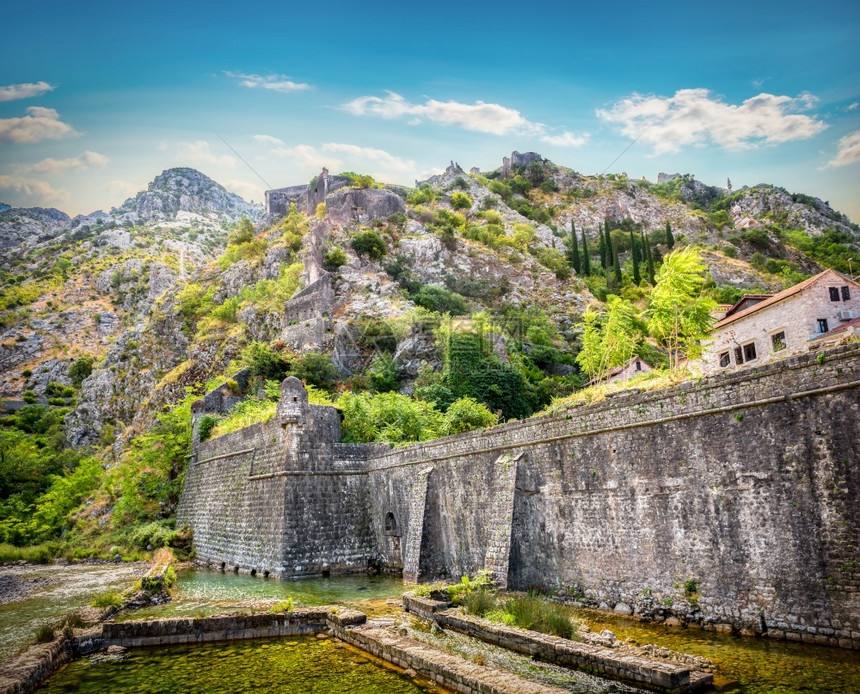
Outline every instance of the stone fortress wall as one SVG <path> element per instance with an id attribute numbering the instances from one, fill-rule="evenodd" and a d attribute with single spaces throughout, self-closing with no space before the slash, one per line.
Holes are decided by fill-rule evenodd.
<path id="1" fill-rule="evenodd" d="M 553 416 L 535 418 L 403 448 L 340 443 L 339 417 L 335 409 L 307 405 L 304 390 L 296 379 L 285 380 L 276 419 L 194 446 L 178 521 L 193 526 L 196 550 L 201 560 L 239 570 L 283 576 L 361 570 L 371 563 L 383 565 L 415 581 L 458 576 L 488 568 L 500 584 L 516 589 L 538 586 L 557 589 L 585 602 L 644 613 L 658 611 L 713 624 L 843 646 L 860 646 L 860 468 L 856 443 L 860 435 L 860 346 L 850 345 L 819 355 L 807 354 L 745 372 L 726 374 L 654 392 L 628 392 Z"/>

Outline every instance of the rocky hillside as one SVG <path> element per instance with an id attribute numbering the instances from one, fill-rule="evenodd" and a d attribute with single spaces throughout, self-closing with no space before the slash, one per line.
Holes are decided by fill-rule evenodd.
<path id="1" fill-rule="evenodd" d="M 109 213 L 98 212 L 73 218 L 58 210 L 37 208 L 8 210 L 0 214 L 0 280 L 3 284 L 0 306 L 0 396 L 14 400 L 34 398 L 46 402 L 45 390 L 51 381 L 68 386 L 70 382 L 67 372 L 71 363 L 80 358 L 102 359 L 125 332 L 139 330 L 148 324 L 152 304 L 168 289 L 222 251 L 230 228 L 243 216 L 257 217 L 263 212 L 193 169 L 173 169 L 163 172 L 141 193 Z"/>
<path id="2" fill-rule="evenodd" d="M 192 400 L 215 387 L 239 395 L 249 379 L 232 377 L 246 366 L 263 380 L 294 373 L 316 388 L 314 398 L 334 398 L 353 414 L 372 405 L 354 400 L 366 392 L 380 394 L 369 427 L 392 415 L 401 427 L 408 417 L 429 417 L 426 432 L 460 431 L 441 416 L 456 401 L 473 427 L 503 417 L 526 417 L 586 383 L 577 366 L 583 311 L 615 293 L 640 310 L 646 308 L 650 286 L 644 262 L 646 248 L 657 266 L 673 245 L 697 245 L 709 270 L 707 290 L 719 303 L 732 303 L 746 290 L 776 290 L 827 266 L 843 270 L 860 249 L 858 227 L 819 200 L 766 185 L 732 192 L 704 184 L 687 175 L 662 176 L 659 184 L 617 176 L 586 176 L 532 154 L 515 154 L 496 171 L 466 173 L 456 165 L 416 187 L 382 186 L 363 174 L 337 177 L 337 185 L 324 185 L 325 171 L 297 199 L 299 207 L 282 216 L 266 215 L 193 169 L 169 169 L 118 208 L 72 219 L 55 210 L 8 210 L 0 214 L 6 244 L 0 256 L 0 394 L 10 410 L 35 402 L 22 420 L 7 417 L 21 431 L 43 431 L 43 478 L 47 485 L 61 460 L 74 475 L 91 475 L 72 489 L 100 489 L 73 518 L 81 533 L 99 536 L 109 517 L 118 530 L 132 523 L 152 521 L 164 532 L 177 498 Z M 0 497 L 0 541 L 31 542 L 50 536 L 82 499 L 78 491 L 62 512 L 53 511 L 51 530 L 32 529 L 29 518 L 41 502 L 32 494 L 6 509 Z M 666 358 L 647 340 L 640 348 L 653 364 Z M 607 237 L 618 262 L 603 270 Z M 396 392 L 409 397 L 392 405 Z"/>

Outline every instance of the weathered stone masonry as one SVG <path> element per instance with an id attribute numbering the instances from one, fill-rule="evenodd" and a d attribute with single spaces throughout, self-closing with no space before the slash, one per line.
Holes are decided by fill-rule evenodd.
<path id="1" fill-rule="evenodd" d="M 860 645 L 860 492 L 857 444 L 860 425 L 860 347 L 853 345 L 828 352 L 823 364 L 809 354 L 746 372 L 729 374 L 650 393 L 626 393 L 552 417 L 542 417 L 399 449 L 340 444 L 336 411 L 299 403 L 291 415 L 283 398 L 276 420 L 200 444 L 189 468 L 179 520 L 194 526 L 197 554 L 208 562 L 282 576 L 358 569 L 375 559 L 417 580 L 470 573 L 486 567 L 512 589 L 539 585 L 567 590 L 595 603 L 639 605 L 646 598 L 686 615 L 697 610 L 701 621 L 847 647 Z M 303 388 L 287 380 L 283 397 L 302 399 Z"/>

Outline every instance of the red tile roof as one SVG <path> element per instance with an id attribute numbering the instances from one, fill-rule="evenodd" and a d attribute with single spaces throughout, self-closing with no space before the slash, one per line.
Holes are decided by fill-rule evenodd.
<path id="1" fill-rule="evenodd" d="M 793 296 L 801 292 L 816 283 L 827 275 L 832 274 L 835 279 L 851 283 L 855 287 L 860 288 L 860 284 L 854 281 L 850 278 L 832 269 L 828 269 L 804 281 L 770 297 L 744 310 L 729 316 L 720 321 L 714 326 L 714 330 L 719 329 L 739 319 L 744 318 L 752 314 Z"/>

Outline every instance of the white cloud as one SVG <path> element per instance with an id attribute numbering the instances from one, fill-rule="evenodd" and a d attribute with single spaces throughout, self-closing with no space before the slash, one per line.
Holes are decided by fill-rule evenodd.
<path id="1" fill-rule="evenodd" d="M 35 83 L 24 83 L 4 86 L 0 86 L 0 102 L 37 97 L 55 89 L 55 86 L 43 81 Z"/>
<path id="2" fill-rule="evenodd" d="M 0 119 L 0 142 L 23 143 L 33 143 L 48 139 L 56 139 L 79 134 L 69 125 L 61 121 L 57 111 L 49 108 L 31 106 L 26 109 L 28 115 L 16 118 Z"/>
<path id="3" fill-rule="evenodd" d="M 519 135 L 536 137 L 546 142 L 563 146 L 578 146 L 586 140 L 568 133 L 558 136 L 549 135 L 547 125 L 528 120 L 517 110 L 497 104 L 480 101 L 470 104 L 454 101 L 444 102 L 429 98 L 423 103 L 411 103 L 399 94 L 389 91 L 385 97 L 362 96 L 342 105 L 341 109 L 355 116 L 375 116 L 387 119 L 410 117 L 410 124 L 417 124 L 425 120 L 466 130 L 496 135 Z"/>
<path id="4" fill-rule="evenodd" d="M 284 93 L 306 90 L 310 89 L 310 85 L 306 83 L 297 83 L 286 76 L 277 74 L 265 75 L 247 74 L 229 71 L 224 71 L 226 75 L 237 80 L 240 86 L 253 89 L 257 88 Z"/>
<path id="5" fill-rule="evenodd" d="M 232 167 L 236 165 L 236 159 L 229 155 L 219 155 L 212 152 L 211 146 L 207 141 L 200 140 L 192 142 L 162 142 L 159 146 L 160 151 L 171 152 L 175 160 L 186 166 L 215 166 Z"/>
<path id="6" fill-rule="evenodd" d="M 825 168 L 839 167 L 849 165 L 860 161 L 860 130 L 857 130 L 839 139 L 837 143 L 837 152 L 833 159 L 826 164 Z"/>
<path id="7" fill-rule="evenodd" d="M 540 137 L 541 141 L 555 146 L 570 147 L 577 147 L 585 145 L 589 139 L 589 134 L 578 135 L 565 131 L 559 135 L 544 135 Z"/>
<path id="8" fill-rule="evenodd" d="M 2 195 L 11 194 L 17 197 L 20 196 L 21 202 L 17 202 L 16 206 L 51 206 L 67 203 L 71 197 L 68 191 L 54 188 L 47 182 L 31 178 L 6 175 L 0 175 L 0 191 L 4 191 Z"/>
<path id="9" fill-rule="evenodd" d="M 327 143 L 322 146 L 323 151 L 339 153 L 359 162 L 365 162 L 368 167 L 375 166 L 380 166 L 387 171 L 397 171 L 404 172 L 413 171 L 415 167 L 415 161 L 402 159 L 383 150 L 342 143 Z"/>
<path id="10" fill-rule="evenodd" d="M 96 152 L 86 151 L 84 153 L 74 158 L 59 159 L 48 158 L 36 163 L 29 165 L 21 165 L 15 169 L 23 173 L 32 173 L 42 175 L 49 175 L 62 173 L 72 170 L 85 170 L 93 168 L 103 168 L 109 161 L 108 157 Z"/>
<path id="11" fill-rule="evenodd" d="M 114 197 L 121 197 L 124 199 L 134 196 L 138 192 L 146 187 L 145 185 L 139 185 L 123 180 L 111 180 L 106 186 L 107 191 Z"/>
<path id="12" fill-rule="evenodd" d="M 812 108 L 817 100 L 813 95 L 806 93 L 793 97 L 762 93 L 737 105 L 729 104 L 715 97 L 706 89 L 687 89 L 677 91 L 674 96 L 666 97 L 634 94 L 609 108 L 597 110 L 597 116 L 605 122 L 621 124 L 621 133 L 630 138 L 638 138 L 652 146 L 654 154 L 679 152 L 686 146 L 702 146 L 712 143 L 729 150 L 744 150 L 763 144 L 773 145 L 791 141 L 807 139 L 823 131 L 828 125 L 814 117 L 800 113 Z"/>
<path id="13" fill-rule="evenodd" d="M 854 102 L 847 107 L 847 110 L 850 111 L 856 110 L 860 106 L 860 102 Z"/>
<path id="14" fill-rule="evenodd" d="M 321 168 L 325 166 L 331 169 L 336 170 L 342 168 L 342 162 L 338 159 L 326 155 L 310 145 L 302 144 L 291 147 L 282 147 L 271 150 L 270 154 L 280 158 L 290 159 L 295 166 L 305 168 L 309 167 L 314 168 Z"/>
<path id="15" fill-rule="evenodd" d="M 261 202 L 264 198 L 264 189 L 259 185 L 240 180 L 230 180 L 223 183 L 224 187 L 230 191 L 237 194 L 247 201 L 252 201 Z"/>
<path id="16" fill-rule="evenodd" d="M 258 134 L 253 136 L 253 139 L 260 144 L 266 145 L 283 146 L 286 144 L 283 141 L 276 137 L 264 134 Z"/>

